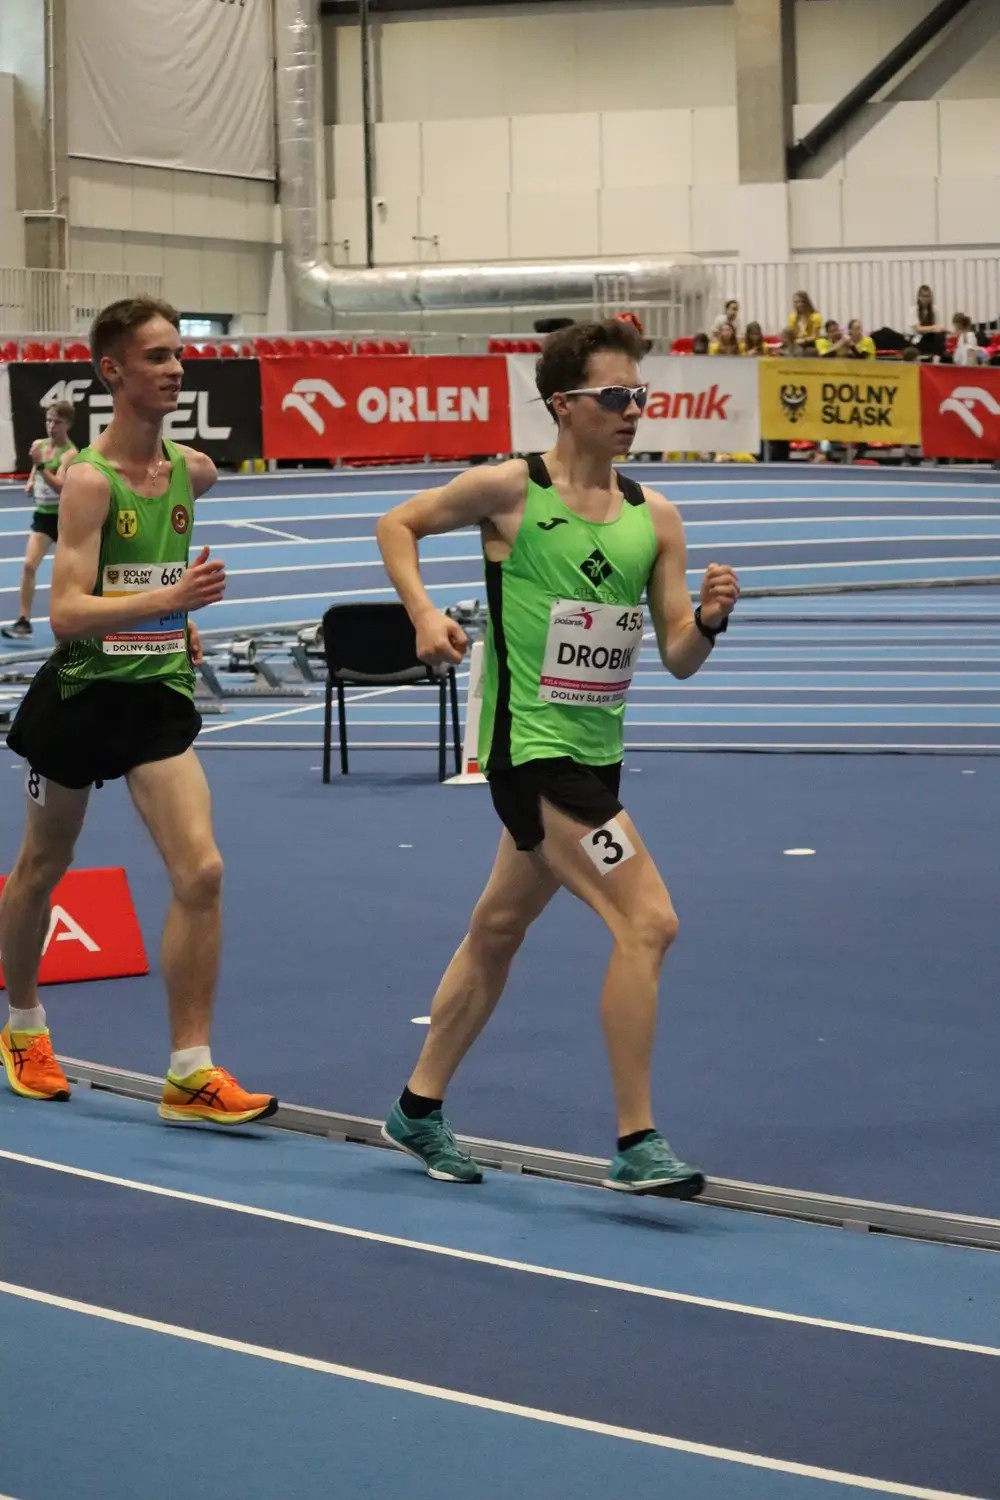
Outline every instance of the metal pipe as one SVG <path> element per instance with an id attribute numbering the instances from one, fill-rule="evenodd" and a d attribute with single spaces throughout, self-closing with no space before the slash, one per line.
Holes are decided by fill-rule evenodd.
<path id="1" fill-rule="evenodd" d="M 322 309 L 333 322 L 341 314 L 417 313 L 430 310 L 505 309 L 518 305 L 577 306 L 622 305 L 622 298 L 642 301 L 670 296 L 702 297 L 710 285 L 697 257 L 688 255 L 624 260 L 522 263 L 506 262 L 493 265 L 413 265 L 352 270 L 331 265 L 320 253 L 317 165 L 319 114 L 317 106 L 317 0 L 276 0 L 276 97 L 282 236 L 291 315 L 298 321 L 307 308 Z"/>
<path id="2" fill-rule="evenodd" d="M 796 178 L 802 169 L 856 114 L 886 84 L 969 4 L 971 0 L 939 0 L 938 4 L 835 106 L 788 153 L 788 178 Z"/>
<path id="3" fill-rule="evenodd" d="M 374 248 L 375 172 L 374 147 L 374 132 L 371 91 L 371 34 L 369 14 L 369 0 L 360 0 L 360 33 L 365 193 L 366 243 L 366 266 L 372 268 L 375 264 Z"/>

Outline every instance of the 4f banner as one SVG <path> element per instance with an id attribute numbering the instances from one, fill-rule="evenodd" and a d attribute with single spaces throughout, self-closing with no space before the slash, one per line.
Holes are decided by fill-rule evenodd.
<path id="1" fill-rule="evenodd" d="M 902 363 L 816 359 L 794 360 L 774 357 L 754 361 L 760 372 L 761 419 L 764 437 L 770 440 L 853 443 L 918 444 L 921 436 L 919 367 Z"/>
<path id="2" fill-rule="evenodd" d="M 163 436 L 203 451 L 217 463 L 235 464 L 261 455 L 260 374 L 256 360 L 201 359 L 187 363 L 178 409 L 164 418 Z M 24 362 L 9 365 L 10 390 L 17 471 L 30 469 L 30 445 L 45 434 L 45 408 L 58 400 L 70 401 L 76 410 L 70 436 L 81 450 L 94 441 L 112 420 L 112 398 L 88 362 Z"/>

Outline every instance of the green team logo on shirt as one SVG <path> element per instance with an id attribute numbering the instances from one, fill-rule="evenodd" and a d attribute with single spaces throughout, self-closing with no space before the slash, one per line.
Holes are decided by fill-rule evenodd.
<path id="1" fill-rule="evenodd" d="M 592 584 L 596 588 L 605 583 L 612 573 L 613 568 L 600 548 L 596 548 L 593 552 L 579 564 L 580 569 Z"/>

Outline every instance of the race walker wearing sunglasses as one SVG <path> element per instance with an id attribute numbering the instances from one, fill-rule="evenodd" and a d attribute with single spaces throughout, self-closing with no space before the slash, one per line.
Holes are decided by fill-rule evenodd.
<path id="1" fill-rule="evenodd" d="M 647 403 L 649 390 L 648 384 L 635 387 L 613 385 L 595 388 L 582 388 L 564 392 L 564 396 L 573 396 L 588 395 L 593 397 L 602 408 L 617 414 L 623 414 L 634 401 L 641 412 Z"/>

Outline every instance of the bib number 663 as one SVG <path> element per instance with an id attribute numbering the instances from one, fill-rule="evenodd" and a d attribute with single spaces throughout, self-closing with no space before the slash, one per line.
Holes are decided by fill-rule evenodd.
<path id="1" fill-rule="evenodd" d="M 174 566 L 162 568 L 160 576 L 160 585 L 165 587 L 170 586 L 179 581 L 185 571 L 185 567 L 179 564 Z"/>

